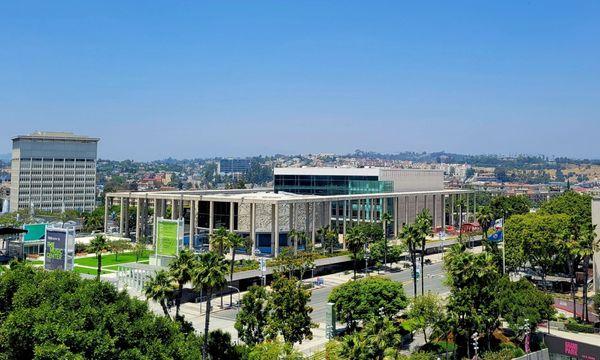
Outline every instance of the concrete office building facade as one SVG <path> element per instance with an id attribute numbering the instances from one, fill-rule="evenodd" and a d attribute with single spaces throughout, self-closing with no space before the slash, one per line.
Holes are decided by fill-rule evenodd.
<path id="1" fill-rule="evenodd" d="M 35 132 L 29 135 L 21 135 L 13 138 L 11 173 L 11 184 L 10 207 L 11 211 L 30 208 L 52 211 L 73 210 L 90 211 L 95 208 L 96 192 L 96 166 L 98 138 L 77 135 L 66 132 Z"/>
<path id="2" fill-rule="evenodd" d="M 405 223 L 411 223 L 421 211 L 427 208 L 434 218 L 434 227 L 459 224 L 459 213 L 446 213 L 446 202 L 455 203 L 458 197 L 466 198 L 465 218 L 473 210 L 476 199 L 473 192 L 469 190 L 434 190 L 321 196 L 284 193 L 267 190 L 223 190 L 140 192 L 122 192 L 106 194 L 105 232 L 109 230 L 108 208 L 114 205 L 121 205 L 122 215 L 129 206 L 137 206 L 135 228 L 124 214 L 118 219 L 118 230 L 124 237 L 155 237 L 154 231 L 157 218 L 167 215 L 167 208 L 171 208 L 171 219 L 184 219 L 186 236 L 193 240 L 188 242 L 191 249 L 207 242 L 208 236 L 218 228 L 223 227 L 250 238 L 253 252 L 257 250 L 264 254 L 277 255 L 283 247 L 293 245 L 287 234 L 291 229 L 306 232 L 309 241 L 313 246 L 317 245 L 317 231 L 324 226 L 334 227 L 341 234 L 345 234 L 350 227 L 359 222 L 370 222 L 381 223 L 382 214 L 389 212 L 392 216 L 391 232 L 397 236 Z M 134 227 L 135 233 L 129 231 Z M 341 246 L 346 247 L 342 240 Z"/>

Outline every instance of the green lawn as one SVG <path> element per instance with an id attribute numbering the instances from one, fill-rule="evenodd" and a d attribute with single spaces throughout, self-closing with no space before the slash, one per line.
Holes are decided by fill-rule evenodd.
<path id="1" fill-rule="evenodd" d="M 97 270 L 95 269 L 86 268 L 75 266 L 73 271 L 77 273 L 87 274 L 92 275 L 97 275 Z M 103 270 L 102 270 L 101 274 L 107 274 L 110 273 Z"/>
<path id="2" fill-rule="evenodd" d="M 136 257 L 135 253 L 131 252 L 128 252 L 119 254 L 116 260 L 114 254 L 108 254 L 102 255 L 102 265 L 104 266 L 135 262 L 136 261 Z M 89 257 L 79 258 L 74 260 L 75 264 L 86 266 L 97 267 L 97 260 L 95 256 L 93 257 Z M 139 258 L 140 262 L 149 260 L 150 251 L 147 251 Z"/>

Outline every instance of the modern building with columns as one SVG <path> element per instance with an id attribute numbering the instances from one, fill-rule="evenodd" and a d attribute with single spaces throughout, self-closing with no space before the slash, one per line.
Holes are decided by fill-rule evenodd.
<path id="1" fill-rule="evenodd" d="M 156 221 L 160 217 L 166 217 L 169 208 L 171 219 L 184 218 L 186 235 L 189 247 L 198 249 L 208 243 L 209 234 L 219 227 L 224 227 L 251 239 L 253 254 L 258 250 L 263 254 L 277 255 L 283 247 L 292 246 L 292 241 L 286 236 L 291 229 L 306 232 L 309 242 L 318 247 L 317 230 L 328 225 L 343 234 L 356 223 L 365 221 L 381 223 L 382 214 L 389 213 L 393 219 L 387 232 L 397 235 L 404 224 L 411 223 L 423 209 L 428 209 L 434 220 L 434 228 L 441 228 L 457 224 L 459 215 L 454 212 L 448 213 L 446 204 L 454 204 L 460 196 L 467 205 L 462 211 L 467 214 L 474 209 L 476 198 L 471 190 L 436 190 L 396 191 L 333 195 L 316 195 L 298 194 L 268 189 L 254 190 L 211 190 L 106 193 L 105 231 L 109 228 L 108 207 L 120 204 L 122 214 L 118 222 L 119 232 L 126 237 L 142 237 L 153 238 Z M 136 205 L 136 225 L 129 224 L 126 209 Z M 130 232 L 132 226 L 135 232 Z"/>

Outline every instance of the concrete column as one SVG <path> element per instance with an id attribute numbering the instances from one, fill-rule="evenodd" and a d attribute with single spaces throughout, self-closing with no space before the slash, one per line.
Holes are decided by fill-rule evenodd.
<path id="1" fill-rule="evenodd" d="M 105 196 L 105 205 L 104 224 L 104 233 L 108 233 L 108 228 L 109 212 L 110 208 L 109 207 L 109 197 L 107 196 Z"/>
<path id="2" fill-rule="evenodd" d="M 399 220 L 399 199 L 398 197 L 394 197 L 392 201 L 393 209 L 393 220 L 394 238 L 398 238 L 399 232 L 399 224 L 398 226 Z"/>
<path id="3" fill-rule="evenodd" d="M 250 205 L 250 235 L 252 243 L 252 255 L 254 256 L 255 253 L 257 248 L 256 239 L 256 204 L 252 203 Z"/>
<path id="4" fill-rule="evenodd" d="M 469 222 L 470 205 L 469 194 L 467 194 L 469 193 L 465 194 L 466 200 L 466 217 L 465 221 L 468 222 Z"/>
<path id="5" fill-rule="evenodd" d="M 273 204 L 274 216 L 274 221 L 273 225 L 274 231 L 274 253 L 275 257 L 277 257 L 279 253 L 279 236 L 280 232 L 279 223 L 279 205 L 277 204 Z"/>
<path id="6" fill-rule="evenodd" d="M 232 232 L 236 229 L 234 229 L 235 224 L 234 219 L 234 211 L 235 205 L 234 207 L 234 202 L 230 202 L 229 221 L 229 231 Z"/>
<path id="7" fill-rule="evenodd" d="M 455 201 L 455 194 L 450 194 L 451 207 L 450 216 L 450 226 L 454 226 L 454 219 Z"/>
<path id="8" fill-rule="evenodd" d="M 408 203 L 409 199 L 408 196 L 405 196 L 404 199 L 404 205 L 405 221 L 405 225 L 409 224 L 408 223 Z"/>
<path id="9" fill-rule="evenodd" d="M 136 223 L 135 234 L 136 240 L 137 242 L 140 238 L 141 232 L 141 224 L 142 218 L 141 214 L 142 210 L 142 199 L 138 198 L 136 201 Z"/>
<path id="10" fill-rule="evenodd" d="M 196 236 L 197 215 L 197 201 L 195 200 L 191 200 L 190 203 L 190 213 L 189 234 L 189 242 L 188 247 L 189 249 L 193 249 L 195 234 Z"/>
<path id="11" fill-rule="evenodd" d="M 129 198 L 125 198 L 124 203 L 124 231 L 125 237 L 129 238 L 130 234 L 130 232 L 129 213 L 128 213 L 130 201 Z"/>
<path id="12" fill-rule="evenodd" d="M 358 199 L 357 202 L 357 221 L 359 224 L 362 220 L 361 218 L 362 216 L 362 208 L 361 203 L 362 203 L 361 199 Z"/>
<path id="13" fill-rule="evenodd" d="M 167 206 L 167 200 L 165 199 L 161 199 L 161 207 L 160 205 L 161 210 L 160 217 L 165 218 L 166 214 Z"/>
<path id="14" fill-rule="evenodd" d="M 154 198 L 153 203 L 153 218 L 152 225 L 153 223 L 152 230 L 152 238 L 154 242 L 156 238 L 156 232 L 157 222 L 160 204 L 160 200 Z"/>
<path id="15" fill-rule="evenodd" d="M 382 204 L 380 218 L 382 225 L 384 228 L 384 235 L 387 239 L 387 230 L 384 225 L 385 222 L 383 220 L 384 215 L 387 211 L 387 199 L 385 198 L 381 198 L 380 200 Z"/>
<path id="16" fill-rule="evenodd" d="M 171 219 L 174 220 L 178 218 L 177 212 L 178 210 L 177 201 L 176 199 L 172 199 L 171 202 L 172 213 L 171 214 Z"/>
<path id="17" fill-rule="evenodd" d="M 343 206 L 342 227 L 343 234 L 342 239 L 342 249 L 346 251 L 346 239 L 347 229 L 348 209 L 349 208 L 348 203 L 351 201 L 344 200 L 343 202 Z"/>
<path id="18" fill-rule="evenodd" d="M 178 215 L 177 219 L 182 218 L 184 217 L 183 204 L 183 196 L 181 196 L 181 198 L 178 202 Z"/>
<path id="19" fill-rule="evenodd" d="M 123 197 L 121 197 L 120 200 L 120 215 L 119 232 L 123 238 L 125 235 L 125 221 L 126 213 L 125 206 L 125 202 Z"/>
<path id="20" fill-rule="evenodd" d="M 445 232 L 446 230 L 446 196 L 444 193 L 442 196 L 441 194 L 442 202 L 442 231 Z"/>
<path id="21" fill-rule="evenodd" d="M 316 203 L 313 202 L 311 205 L 312 212 L 311 213 L 312 220 L 311 223 L 311 238 L 313 250 L 314 250 L 316 243 Z"/>
<path id="22" fill-rule="evenodd" d="M 435 229 L 437 227 L 436 210 L 437 205 L 436 202 L 436 194 L 432 195 L 432 227 Z"/>
<path id="23" fill-rule="evenodd" d="M 326 207 L 326 215 L 325 219 L 326 221 L 324 225 L 326 226 L 330 226 L 331 225 L 332 211 L 332 202 L 330 201 L 328 201 Z"/>
<path id="24" fill-rule="evenodd" d="M 214 231 L 214 203 L 215 202 L 211 201 L 209 203 L 209 234 L 211 234 L 212 235 Z"/>

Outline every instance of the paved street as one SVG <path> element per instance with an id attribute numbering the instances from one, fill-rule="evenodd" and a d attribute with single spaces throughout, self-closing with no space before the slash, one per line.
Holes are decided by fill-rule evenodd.
<path id="1" fill-rule="evenodd" d="M 346 282 L 351 278 L 352 274 L 337 273 L 323 276 L 324 286 L 312 290 L 311 304 L 313 311 L 311 315 L 312 320 L 320 326 L 313 330 L 314 339 L 295 346 L 300 350 L 309 354 L 321 348 L 327 340 L 325 338 L 325 306 L 328 296 L 335 287 Z M 213 304 L 214 311 L 211 313 L 210 330 L 221 329 L 230 333 L 233 340 L 237 341 L 237 332 L 234 326 L 237 309 L 219 309 L 220 299 L 215 297 Z M 440 254 L 427 257 L 434 262 L 430 265 L 425 265 L 425 292 L 430 291 L 444 295 L 448 290 L 443 284 L 444 276 Z M 204 323 L 204 304 L 186 303 L 181 305 L 181 313 L 185 316 L 186 320 L 191 321 L 195 329 L 203 329 Z M 403 284 L 406 294 L 412 297 L 413 293 L 410 269 L 402 269 L 383 275 Z M 157 314 L 162 314 L 162 310 L 156 303 L 150 302 L 150 306 Z M 225 305 L 230 301 L 228 296 L 224 298 Z M 378 275 L 375 271 L 370 275 Z M 238 295 L 233 295 L 235 301 Z M 199 313 L 202 306 L 203 313 Z M 420 281 L 417 288 L 420 290 Z"/>

